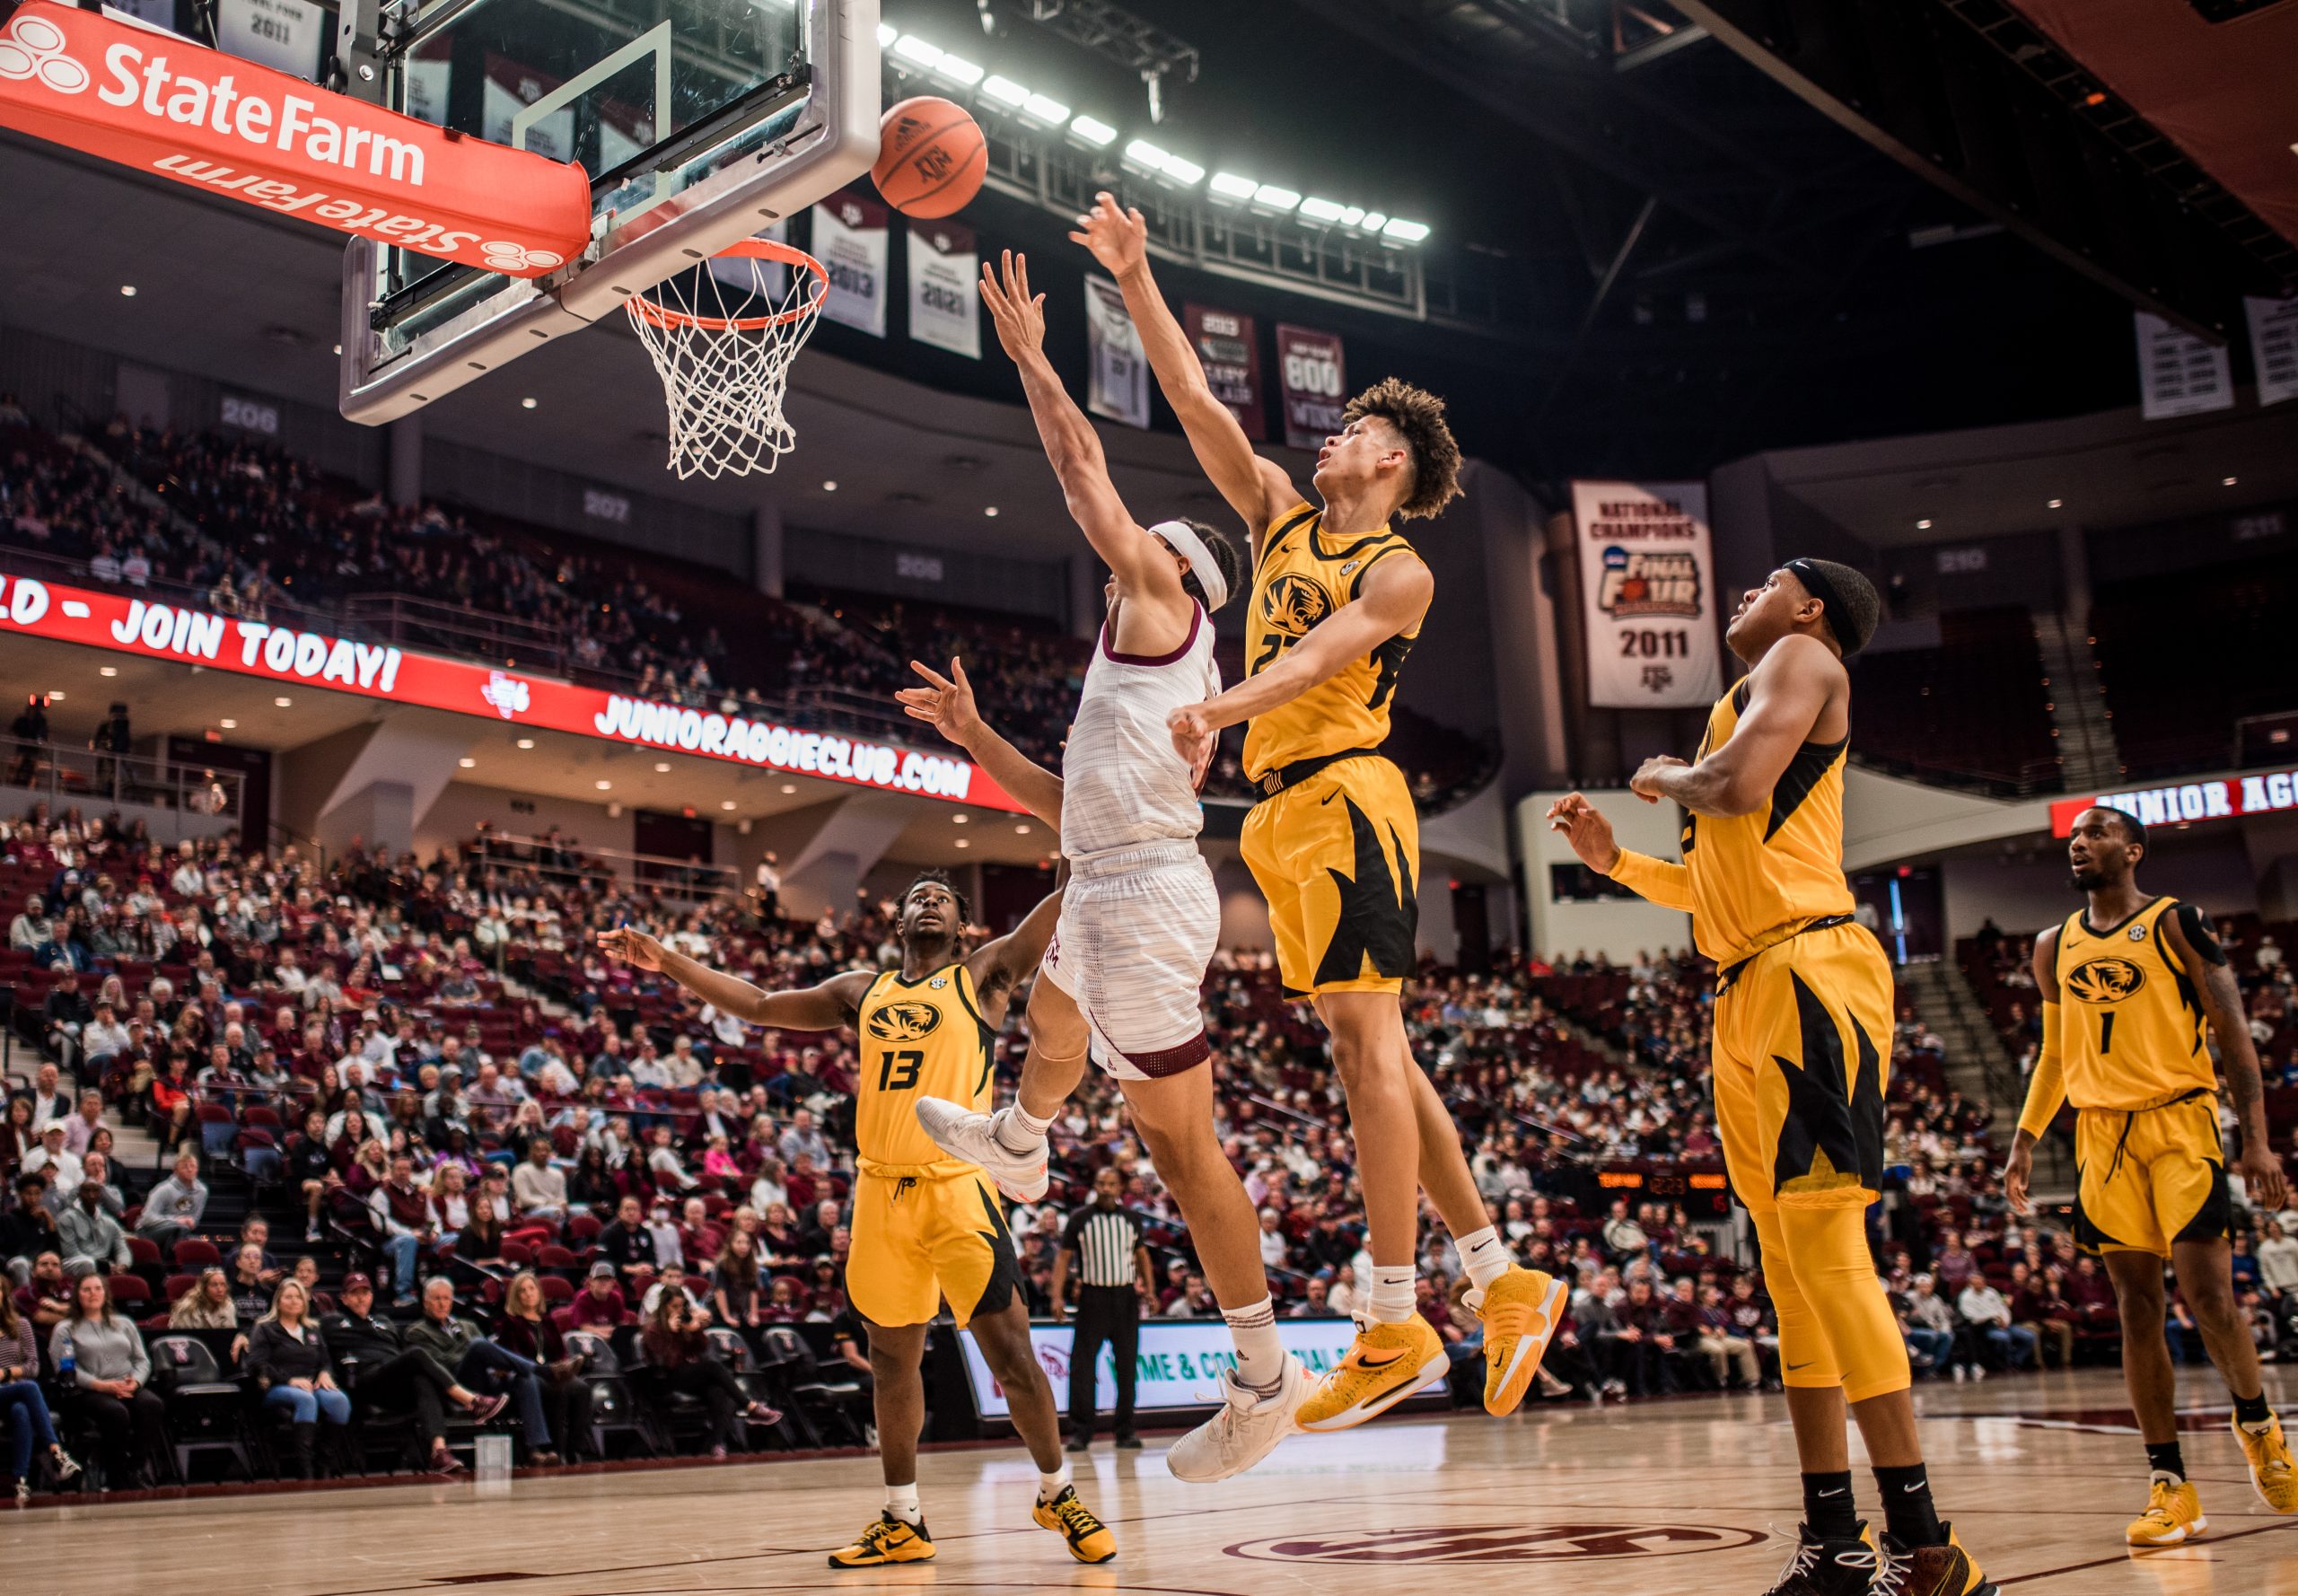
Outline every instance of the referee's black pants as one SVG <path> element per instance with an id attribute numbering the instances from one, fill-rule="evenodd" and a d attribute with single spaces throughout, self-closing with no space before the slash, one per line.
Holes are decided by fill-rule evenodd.
<path id="1" fill-rule="evenodd" d="M 1132 1285 L 1105 1287 L 1082 1285 L 1075 1311 L 1068 1405 L 1072 1435 L 1090 1443 L 1097 1424 L 1095 1369 L 1104 1343 L 1112 1347 L 1116 1389 L 1115 1434 L 1121 1439 L 1133 1435 L 1139 1337 L 1138 1294 Z"/>

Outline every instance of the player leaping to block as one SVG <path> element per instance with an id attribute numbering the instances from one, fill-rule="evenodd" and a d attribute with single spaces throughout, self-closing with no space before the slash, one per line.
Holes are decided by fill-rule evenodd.
<path id="1" fill-rule="evenodd" d="M 1247 616 L 1247 680 L 1171 714 L 1172 737 L 1185 759 L 1205 760 L 1222 728 L 1248 721 L 1244 768 L 1263 794 L 1242 827 L 1241 853 L 1267 900 L 1284 996 L 1311 1004 L 1329 1033 L 1355 1139 L 1373 1268 L 1367 1311 L 1348 1355 L 1303 1400 L 1297 1422 L 1311 1431 L 1345 1427 L 1390 1407 L 1449 1366 L 1442 1339 L 1415 1309 L 1417 1207 L 1424 1187 L 1452 1232 L 1486 1331 L 1486 1407 L 1504 1415 L 1521 1403 L 1558 1323 L 1566 1288 L 1548 1274 L 1517 1267 L 1485 1210 L 1449 1110 L 1412 1056 L 1400 1010 L 1402 982 L 1416 960 L 1417 817 L 1403 774 L 1381 753 L 1400 671 L 1434 592 L 1432 574 L 1394 523 L 1433 514 L 1456 495 L 1460 454 L 1435 397 L 1390 378 L 1349 402 L 1345 427 L 1320 451 L 1311 505 L 1276 463 L 1259 458 L 1233 415 L 1212 394 L 1198 360 L 1150 275 L 1143 220 L 1104 193 L 1074 235 L 1117 279 L 1156 378 L 1207 475 L 1254 536 L 1254 574 Z"/>
<path id="2" fill-rule="evenodd" d="M 811 988 L 770 994 L 666 948 L 647 934 L 626 927 L 600 934 L 601 951 L 639 969 L 661 971 L 719 1010 L 755 1025 L 804 1031 L 851 1028 L 859 1045 L 852 1241 L 846 1283 L 851 1303 L 866 1323 L 886 1508 L 850 1545 L 828 1556 L 834 1569 L 930 1561 L 936 1553 L 917 1498 L 916 1453 L 926 1407 L 921 1371 L 927 1329 L 943 1300 L 1010 1398 L 1013 1418 L 1041 1475 L 1032 1521 L 1061 1535 L 1076 1561 L 1105 1564 L 1117 1555 L 1111 1533 L 1077 1498 L 1062 1450 L 1052 1388 L 1033 1353 L 1014 1247 L 989 1183 L 978 1168 L 944 1156 L 918 1129 L 911 1106 L 917 1095 L 936 1091 L 985 1105 L 989 1100 L 993 1039 L 1014 991 L 1038 966 L 1061 905 L 1059 891 L 1040 901 L 1013 933 L 964 954 L 965 903 L 945 879 L 929 872 L 914 881 L 902 899 L 898 969 L 847 971 Z"/>
<path id="3" fill-rule="evenodd" d="M 1179 1206 L 1237 1351 L 1216 1415 L 1168 1450 L 1168 1468 L 1184 1481 L 1216 1481 L 1251 1467 L 1289 1433 L 1308 1375 L 1280 1342 L 1260 1250 L 1256 1213 L 1215 1135 L 1211 1053 L 1200 1008 L 1202 981 L 1218 940 L 1221 904 L 1199 847 L 1203 763 L 1183 760 L 1165 731 L 1168 713 L 1218 689 L 1212 618 L 1241 575 L 1234 549 L 1213 530 L 1174 519 L 1144 529 L 1118 499 L 1092 424 L 1062 388 L 1042 349 L 1042 298 L 1031 294 L 1025 260 L 1005 254 L 1002 281 L 985 265 L 981 289 L 1005 352 L 1013 359 L 1073 517 L 1111 572 L 1107 612 L 1057 777 L 1035 766 L 981 723 L 960 664 L 900 696 L 909 715 L 934 724 L 1057 832 L 1071 873 L 1065 903 L 1028 1009 L 1031 1040 L 1015 1103 L 994 1117 L 929 1096 L 917 1103 L 918 1121 L 945 1151 L 984 1167 L 1011 1196 L 1032 1201 L 1048 1188 L 1047 1127 L 1092 1059 L 1118 1083 L 1139 1136 Z"/>

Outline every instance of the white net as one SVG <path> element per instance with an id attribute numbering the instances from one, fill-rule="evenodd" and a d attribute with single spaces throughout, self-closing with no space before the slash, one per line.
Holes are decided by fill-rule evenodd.
<path id="1" fill-rule="evenodd" d="M 783 412 L 789 370 L 814 326 L 828 286 L 825 273 L 811 257 L 789 246 L 755 239 L 631 298 L 626 309 L 664 386 L 668 412 L 669 465 L 682 478 L 770 473 L 796 438 Z"/>

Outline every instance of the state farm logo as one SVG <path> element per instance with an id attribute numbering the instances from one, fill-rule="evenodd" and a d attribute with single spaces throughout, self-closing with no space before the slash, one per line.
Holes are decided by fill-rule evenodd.
<path id="1" fill-rule="evenodd" d="M 36 78 L 47 88 L 60 94 L 77 94 L 88 88 L 92 79 L 86 66 L 64 52 L 66 42 L 64 31 L 48 18 L 20 14 L 0 36 L 0 79 L 24 80 Z"/>
<path id="2" fill-rule="evenodd" d="M 563 257 L 553 251 L 531 249 L 515 242 L 487 241 L 478 245 L 484 256 L 484 264 L 490 269 L 508 274 L 550 270 L 563 264 Z"/>
<path id="3" fill-rule="evenodd" d="M 529 682 L 494 671 L 480 690 L 483 699 L 496 710 L 501 718 L 508 720 L 527 711 L 531 706 L 531 688 Z"/>
<path id="4" fill-rule="evenodd" d="M 1673 1524 L 1606 1523 L 1534 1526 L 1517 1524 L 1420 1527 L 1267 1539 L 1225 1547 L 1226 1554 L 1248 1559 L 1333 1565 L 1469 1564 L 1647 1557 L 1738 1549 L 1766 1540 L 1761 1532 L 1718 1527 Z"/>

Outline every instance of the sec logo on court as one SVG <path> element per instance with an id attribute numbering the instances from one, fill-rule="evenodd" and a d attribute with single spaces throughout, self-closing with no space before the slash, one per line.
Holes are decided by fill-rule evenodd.
<path id="1" fill-rule="evenodd" d="M 1607 1523 L 1529 1526 L 1519 1524 L 1419 1527 L 1276 1538 L 1235 1544 L 1224 1548 L 1227 1555 L 1257 1560 L 1331 1565 L 1468 1564 L 1653 1557 L 1736 1549 L 1763 1542 L 1766 1534 L 1738 1529 L 1686 1524 Z"/>
<path id="2" fill-rule="evenodd" d="M 939 1008 L 923 1002 L 890 1003 L 873 1011 L 866 1022 L 866 1029 L 873 1037 L 890 1041 L 913 1041 L 925 1037 L 937 1028 L 942 1017 Z"/>
<path id="3" fill-rule="evenodd" d="M 2093 958 L 2076 968 L 2067 978 L 2066 987 L 2078 1000 L 2093 1004 L 2118 1003 L 2136 994 L 2145 984 L 2145 972 L 2132 961 L 2116 958 Z"/>

